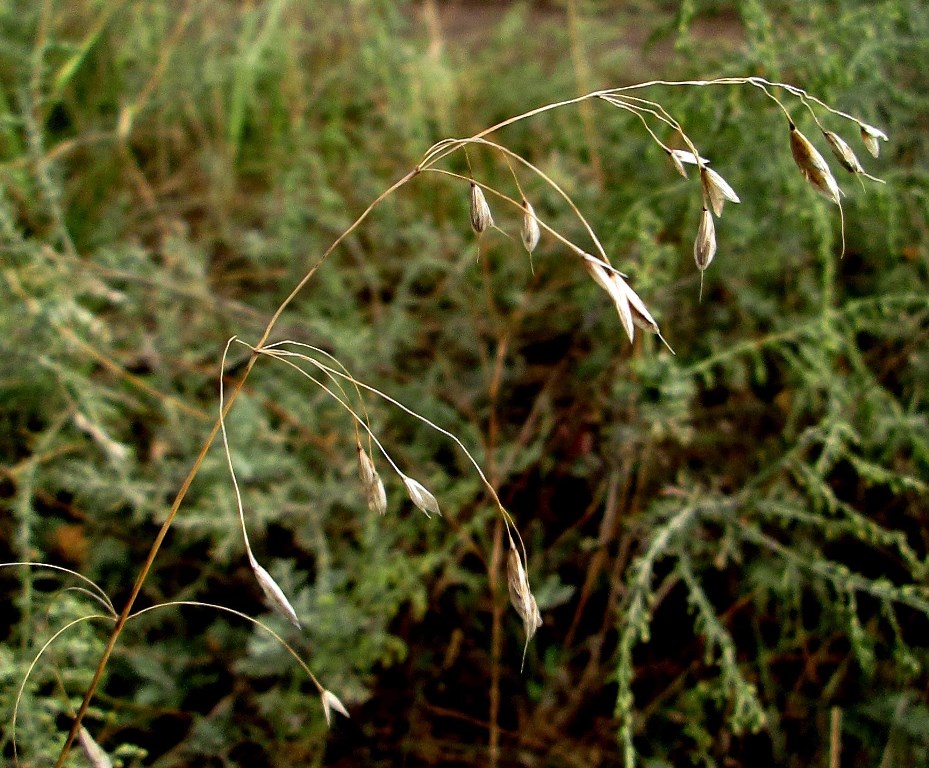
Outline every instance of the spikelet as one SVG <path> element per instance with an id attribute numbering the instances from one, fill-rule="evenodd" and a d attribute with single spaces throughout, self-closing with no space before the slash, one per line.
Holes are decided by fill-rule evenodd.
<path id="1" fill-rule="evenodd" d="M 871 155 L 875 158 L 879 156 L 880 147 L 879 140 L 888 141 L 888 136 L 882 131 L 873 126 L 869 125 L 865 123 L 859 122 L 860 131 L 862 140 Z"/>
<path id="2" fill-rule="evenodd" d="M 321 699 L 325 718 L 328 726 L 331 726 L 332 712 L 333 710 L 348 718 L 350 717 L 349 713 L 338 697 L 328 690 L 323 690 L 321 694 Z"/>
<path id="3" fill-rule="evenodd" d="M 470 183 L 470 220 L 472 228 L 475 233 L 479 235 L 494 224 L 489 206 L 484 195 L 482 188 L 472 181 Z"/>
<path id="4" fill-rule="evenodd" d="M 295 610 L 280 587 L 271 576 L 267 570 L 261 566 L 249 552 L 250 565 L 270 607 L 286 618 L 300 630 L 301 626 Z"/>
<path id="5" fill-rule="evenodd" d="M 688 178 L 684 164 L 698 165 L 699 164 L 709 164 L 709 160 L 700 157 L 698 163 L 698 158 L 691 151 L 676 149 L 669 152 L 669 158 L 676 171 L 684 178 Z"/>
<path id="6" fill-rule="evenodd" d="M 702 299 L 704 272 L 715 256 L 717 245 L 713 217 L 708 209 L 703 208 L 697 234 L 694 245 L 694 258 L 701 275 L 700 282 L 700 298 Z"/>
<path id="7" fill-rule="evenodd" d="M 704 207 L 708 203 L 717 217 L 721 216 L 724 204 L 726 200 L 736 203 L 740 203 L 740 199 L 733 189 L 720 174 L 702 165 L 700 170 L 704 201 Z"/>
<path id="8" fill-rule="evenodd" d="M 823 136 L 827 141 L 834 155 L 842 167 L 849 172 L 855 174 L 863 174 L 864 170 L 851 148 L 840 136 L 833 132 L 823 130 Z"/>
<path id="9" fill-rule="evenodd" d="M 377 472 L 373 461 L 364 449 L 360 441 L 356 441 L 356 448 L 359 464 L 359 476 L 362 482 L 365 487 L 372 485 L 375 481 L 377 477 Z"/>
<path id="10" fill-rule="evenodd" d="M 417 481 L 404 475 L 402 479 L 415 506 L 425 513 L 427 517 L 431 518 L 431 514 L 442 516 L 437 500 L 433 494 Z"/>
<path id="11" fill-rule="evenodd" d="M 356 447 L 359 463 L 359 474 L 368 502 L 369 509 L 381 515 L 386 513 L 387 505 L 386 492 L 382 481 L 378 474 L 374 463 L 362 446 L 360 442 L 356 440 Z"/>
<path id="12" fill-rule="evenodd" d="M 508 589 L 511 603 L 523 622 L 526 637 L 521 666 L 522 671 L 529 642 L 542 624 L 541 616 L 529 585 L 528 578 L 523 562 L 510 535 L 510 548 L 507 558 Z"/>
<path id="13" fill-rule="evenodd" d="M 625 295 L 628 301 L 634 325 L 657 336 L 672 354 L 676 354 L 661 333 L 658 325 L 637 293 L 618 274 L 614 274 L 613 281 Z"/>
<path id="14" fill-rule="evenodd" d="M 113 764 L 109 756 L 92 737 L 85 727 L 81 726 L 78 733 L 78 739 L 83 750 L 88 760 L 93 768 L 112 768 Z"/>
<path id="15" fill-rule="evenodd" d="M 805 136 L 790 121 L 790 146 L 796 164 L 805 178 L 818 193 L 835 204 L 840 205 L 840 190 L 824 158 Z"/>
<path id="16" fill-rule="evenodd" d="M 523 206 L 524 212 L 521 230 L 521 240 L 530 256 L 538 244 L 541 234 L 540 227 L 532 206 L 526 199 L 523 199 Z"/>
<path id="17" fill-rule="evenodd" d="M 383 482 L 378 476 L 375 483 L 367 489 L 368 503 L 370 511 L 377 513 L 382 516 L 387 512 L 387 502 L 386 491 Z"/>
<path id="18" fill-rule="evenodd" d="M 590 254 L 584 254 L 584 263 L 587 270 L 597 284 L 609 294 L 614 303 L 623 326 L 631 342 L 634 340 L 634 320 L 627 293 L 622 288 L 620 284 L 624 284 L 621 277 L 615 273 L 608 272 Z"/>

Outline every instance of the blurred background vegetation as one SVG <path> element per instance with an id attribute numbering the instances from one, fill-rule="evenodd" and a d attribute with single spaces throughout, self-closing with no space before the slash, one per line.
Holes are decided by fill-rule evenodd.
<path id="1" fill-rule="evenodd" d="M 306 628 L 301 637 L 266 609 L 246 561 L 222 450 L 214 445 L 144 587 L 139 607 L 171 600 L 210 600 L 261 618 L 283 633 L 352 712 L 327 731 L 315 690 L 284 650 L 246 622 L 206 610 L 161 608 L 127 624 L 85 725 L 122 765 L 533 766 L 750 766 L 929 765 L 929 510 L 927 155 L 929 130 L 929 12 L 921 0 L 814 2 L 740 0 L 499 2 L 85 0 L 0 2 L 0 559 L 60 563 L 97 581 L 120 607 L 174 495 L 216 415 L 220 351 L 231 334 L 255 342 L 273 310 L 327 245 L 435 140 L 465 135 L 544 103 L 642 79 L 755 75 L 789 81 L 890 133 L 879 161 L 857 152 L 886 187 L 841 176 L 849 249 L 840 261 L 837 211 L 815 195 L 792 166 L 783 115 L 754 88 L 650 89 L 742 196 L 718 223 L 719 251 L 699 303 L 692 248 L 700 206 L 697 182 L 680 180 L 634 118 L 597 102 L 562 110 L 510 127 L 496 138 L 538 165 L 570 193 L 659 321 L 677 357 L 648 336 L 628 346 L 611 303 L 557 242 L 545 236 L 531 267 L 517 243 L 492 232 L 477 245 L 468 225 L 467 186 L 432 175 L 407 186 L 352 235 L 287 313 L 275 334 L 326 347 L 356 374 L 454 432 L 477 454 L 524 535 L 543 624 L 519 673 L 522 633 L 500 572 L 501 526 L 474 473 L 450 442 L 381 402 L 369 402 L 374 429 L 397 459 L 438 496 L 446 518 L 426 520 L 388 477 L 389 514 L 371 515 L 358 485 L 351 422 L 326 396 L 274 361 L 260 360 L 228 422 L 255 552 L 290 596 Z M 68 578 L 44 570 L 0 569 L 2 760 L 12 761 L 12 706 L 31 659 L 58 628 L 101 609 Z M 109 632 L 108 623 L 86 621 L 61 634 L 31 674 L 16 726 L 20 765 L 51 765 Z M 582 243 L 584 234 L 550 189 L 520 178 L 540 217 Z M 512 179 L 499 157 L 471 151 L 475 175 L 512 193 Z M 825 123 L 859 148 L 853 125 L 828 118 Z M 495 206 L 497 223 L 515 233 L 519 214 Z M 794 108 L 800 127 L 816 140 L 810 118 Z"/>

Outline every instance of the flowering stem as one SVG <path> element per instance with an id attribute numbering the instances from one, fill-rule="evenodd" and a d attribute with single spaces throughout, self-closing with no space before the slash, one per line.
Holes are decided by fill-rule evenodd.
<path id="1" fill-rule="evenodd" d="M 218 433 L 225 418 L 243 387 L 258 357 L 258 352 L 253 352 L 241 376 L 231 391 L 179 490 L 140 570 L 131 592 L 116 622 L 86 691 L 80 707 L 72 722 L 68 735 L 53 768 L 62 768 L 67 757 L 114 648 L 165 538 L 189 489 Z M 279 318 L 340 243 L 363 222 L 380 203 L 416 176 L 420 171 L 415 168 L 393 184 L 373 201 L 339 237 L 323 253 L 280 305 L 269 321 L 256 347 L 259 351 L 269 338 Z"/>

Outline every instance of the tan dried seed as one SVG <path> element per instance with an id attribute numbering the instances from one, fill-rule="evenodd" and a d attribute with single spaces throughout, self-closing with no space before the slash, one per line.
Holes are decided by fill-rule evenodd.
<path id="1" fill-rule="evenodd" d="M 792 154 L 796 164 L 803 175 L 818 193 L 835 204 L 840 205 L 840 190 L 824 158 L 806 137 L 790 121 L 790 143 Z"/>
<path id="2" fill-rule="evenodd" d="M 524 212 L 521 230 L 521 236 L 524 246 L 529 254 L 532 254 L 540 239 L 541 234 L 540 227 L 532 206 L 528 201 L 524 199 L 523 204 Z"/>
<path id="3" fill-rule="evenodd" d="M 482 188 L 472 181 L 470 183 L 470 220 L 472 228 L 479 235 L 488 228 L 493 226 L 493 220 L 490 209 L 482 189 Z"/>
<path id="4" fill-rule="evenodd" d="M 838 162 L 849 172 L 855 174 L 859 174 L 864 173 L 864 170 L 850 146 L 838 135 L 831 131 L 823 131 L 824 136 Z"/>

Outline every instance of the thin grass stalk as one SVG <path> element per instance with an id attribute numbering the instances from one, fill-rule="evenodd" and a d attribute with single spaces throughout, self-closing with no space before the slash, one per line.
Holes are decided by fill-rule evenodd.
<path id="1" fill-rule="evenodd" d="M 112 612 L 114 618 L 118 615 L 109 597 L 103 589 L 92 580 L 78 572 L 65 567 L 47 563 L 34 562 L 28 561 L 17 561 L 13 562 L 0 563 L 0 568 L 11 567 L 24 567 L 48 569 L 66 573 L 79 579 L 91 586 L 96 594 L 89 591 L 87 592 Z"/>

